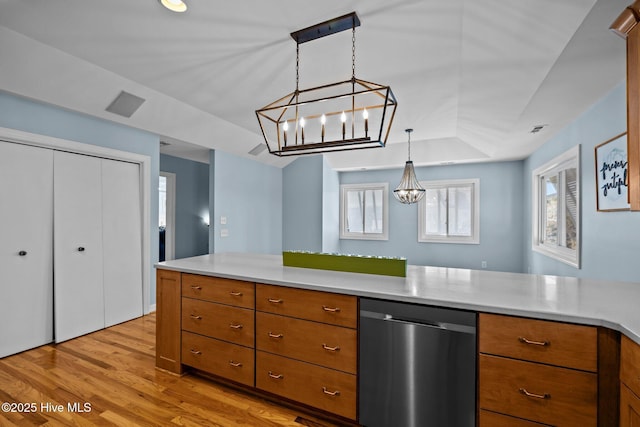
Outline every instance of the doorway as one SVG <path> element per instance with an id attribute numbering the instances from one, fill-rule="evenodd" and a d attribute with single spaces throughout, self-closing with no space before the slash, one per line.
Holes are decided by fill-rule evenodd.
<path id="1" fill-rule="evenodd" d="M 175 259 L 175 199 L 176 177 L 175 173 L 163 172 L 161 170 L 159 178 L 159 262 Z"/>

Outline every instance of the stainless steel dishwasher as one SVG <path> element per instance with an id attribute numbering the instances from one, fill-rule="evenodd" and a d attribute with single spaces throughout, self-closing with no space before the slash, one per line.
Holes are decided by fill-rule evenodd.
<path id="1" fill-rule="evenodd" d="M 360 424 L 369 427 L 475 427 L 476 401 L 476 313 L 457 310 L 360 298 L 360 353 L 359 406 Z"/>

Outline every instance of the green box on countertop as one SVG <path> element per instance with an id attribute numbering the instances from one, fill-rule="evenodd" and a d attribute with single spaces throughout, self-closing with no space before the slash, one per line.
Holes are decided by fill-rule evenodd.
<path id="1" fill-rule="evenodd" d="M 319 253 L 296 251 L 283 251 L 283 266 L 329 270 L 402 277 L 406 277 L 406 259 L 402 258 L 367 256 L 339 254 Z"/>

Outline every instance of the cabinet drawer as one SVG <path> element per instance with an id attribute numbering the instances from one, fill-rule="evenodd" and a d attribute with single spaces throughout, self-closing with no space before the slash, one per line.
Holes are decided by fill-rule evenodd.
<path id="1" fill-rule="evenodd" d="M 479 410 L 479 427 L 551 427 L 546 424 L 542 424 L 513 417 L 484 410 Z"/>
<path id="2" fill-rule="evenodd" d="M 254 350 L 249 348 L 206 337 L 188 332 L 182 332 L 182 363 L 189 366 L 250 386 L 254 386 Z"/>
<path id="3" fill-rule="evenodd" d="M 573 368 L 593 372 L 597 372 L 597 328 L 593 327 L 507 316 L 495 315 L 481 313 L 479 317 L 479 352 Z"/>
<path id="4" fill-rule="evenodd" d="M 481 354 L 479 362 L 479 402 L 480 408 L 555 426 L 578 426 L 585 427 L 597 425 L 597 375 L 592 373 Z"/>
<path id="5" fill-rule="evenodd" d="M 278 356 L 258 351 L 256 351 L 256 387 L 265 391 L 335 414 L 354 420 L 356 419 L 356 377 L 357 376 Z"/>
<path id="6" fill-rule="evenodd" d="M 623 335 L 621 339 L 620 372 L 620 380 L 637 395 L 640 396 L 640 346 L 627 337 Z"/>
<path id="7" fill-rule="evenodd" d="M 255 296 L 254 283 L 228 279 L 198 275 L 182 273 L 182 296 L 192 298 L 247 308 L 254 309 Z"/>
<path id="8" fill-rule="evenodd" d="M 357 297 L 323 292 L 297 289 L 270 285 L 256 284 L 256 309 L 262 311 L 347 327 L 356 328 L 358 315 Z"/>
<path id="9" fill-rule="evenodd" d="M 640 426 L 640 398 L 633 393 L 628 387 L 621 383 L 620 388 L 620 427 L 635 427 Z"/>
<path id="10" fill-rule="evenodd" d="M 182 330 L 184 330 L 250 347 L 254 347 L 254 311 L 247 309 L 235 307 L 188 298 L 182 298 Z"/>
<path id="11" fill-rule="evenodd" d="M 265 351 L 343 371 L 355 374 L 357 370 L 357 330 L 343 327 L 290 318 L 273 314 L 257 312 L 256 317 L 256 349 Z"/>

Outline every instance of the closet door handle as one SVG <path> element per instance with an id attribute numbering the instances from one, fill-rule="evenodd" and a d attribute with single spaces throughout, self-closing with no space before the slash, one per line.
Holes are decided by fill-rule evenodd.
<path id="1" fill-rule="evenodd" d="M 78 251 L 80 252 L 84 252 L 85 250 L 85 248 L 83 247 L 78 247 Z"/>
<path id="2" fill-rule="evenodd" d="M 22 250 L 18 252 L 18 255 L 21 256 L 25 256 L 27 255 L 27 251 Z"/>

